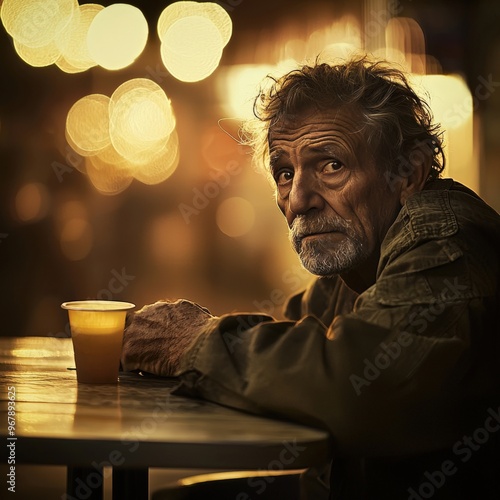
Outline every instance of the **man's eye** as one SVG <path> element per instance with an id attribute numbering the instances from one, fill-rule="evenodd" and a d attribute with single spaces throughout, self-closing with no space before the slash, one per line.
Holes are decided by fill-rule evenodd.
<path id="1" fill-rule="evenodd" d="M 282 185 L 292 180 L 293 176 L 293 172 L 289 170 L 283 170 L 278 172 L 277 173 L 275 177 L 276 181 L 277 185 Z"/>
<path id="2" fill-rule="evenodd" d="M 344 167 L 343 163 L 337 160 L 332 160 L 325 164 L 325 166 L 323 170 L 327 173 L 332 172 L 336 172 L 340 170 Z"/>

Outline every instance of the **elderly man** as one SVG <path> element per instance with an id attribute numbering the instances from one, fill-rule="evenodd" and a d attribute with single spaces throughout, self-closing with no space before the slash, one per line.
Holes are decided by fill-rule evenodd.
<path id="1" fill-rule="evenodd" d="M 444 162 L 439 129 L 434 125 L 426 104 L 413 92 L 403 74 L 380 63 L 359 59 L 342 64 L 305 66 L 275 81 L 271 89 L 256 99 L 256 111 L 266 138 L 258 143 L 275 183 L 277 203 L 289 226 L 291 241 L 304 267 L 319 278 L 306 290 L 288 301 L 285 322 L 261 314 L 234 314 L 217 317 L 190 301 L 160 302 L 138 311 L 126 331 L 122 362 L 125 369 L 180 376 L 182 392 L 252 412 L 283 417 L 329 430 L 334 440 L 331 474 L 331 499 L 500 499 L 500 398 L 500 330 L 499 326 L 500 216 L 469 189 L 450 179 L 439 179 Z"/>

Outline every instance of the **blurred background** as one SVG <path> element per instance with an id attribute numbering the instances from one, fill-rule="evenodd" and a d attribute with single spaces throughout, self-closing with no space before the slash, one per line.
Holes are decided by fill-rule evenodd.
<path id="1" fill-rule="evenodd" d="M 218 29 L 227 44 L 218 48 L 190 36 L 180 44 L 206 53 L 194 66 L 210 61 L 215 64 L 201 77 L 165 66 L 164 47 L 177 41 L 188 26 L 179 16 L 174 31 L 158 33 L 157 22 L 170 1 L 131 0 L 148 22 L 144 48 L 131 64 L 118 70 L 99 65 L 83 70 L 69 64 L 34 65 L 24 60 L 34 56 L 11 32 L 9 20 L 0 27 L 1 80 L 0 109 L 0 258 L 2 335 L 69 336 L 66 313 L 59 308 L 63 301 L 90 298 L 128 300 L 140 306 L 164 298 L 186 297 L 209 308 L 215 315 L 236 311 L 261 310 L 280 318 L 285 297 L 304 288 L 311 278 L 301 268 L 288 243 L 286 225 L 275 205 L 272 186 L 251 162 L 251 150 L 238 143 L 238 126 L 251 112 L 251 98 L 265 74 L 280 74 L 300 62 L 343 57 L 355 50 L 390 59 L 412 73 L 414 84 L 429 94 L 436 118 L 446 130 L 447 176 L 453 176 L 479 193 L 497 211 L 500 206 L 500 2 L 492 0 L 332 0 L 328 1 L 258 0 L 223 0 L 217 2 L 227 15 Z M 137 79 L 152 80 L 157 97 L 165 94 L 175 120 L 175 130 L 169 130 L 168 172 L 153 161 L 133 171 L 110 161 L 97 164 L 92 152 L 75 146 L 75 130 L 66 130 L 72 116 L 77 127 L 88 118 L 88 107 L 80 119 L 69 111 L 86 96 L 100 94 L 105 103 L 123 83 Z M 136 133 L 149 131 L 147 122 Z M 29 3 L 57 5 L 57 1 Z"/>

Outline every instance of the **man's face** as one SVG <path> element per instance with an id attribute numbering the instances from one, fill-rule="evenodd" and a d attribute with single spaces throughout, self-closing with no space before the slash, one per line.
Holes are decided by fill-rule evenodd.
<path id="1" fill-rule="evenodd" d="M 335 109 L 304 112 L 271 129 L 269 139 L 271 171 L 277 187 L 277 203 L 287 220 L 290 230 L 290 239 L 301 260 L 304 267 L 312 273 L 321 276 L 329 276 L 351 271 L 371 259 L 378 261 L 381 242 L 400 209 L 399 192 L 391 190 L 385 178 L 383 165 L 377 165 L 374 146 L 369 146 L 365 140 L 359 112 L 351 107 L 346 106 Z"/>

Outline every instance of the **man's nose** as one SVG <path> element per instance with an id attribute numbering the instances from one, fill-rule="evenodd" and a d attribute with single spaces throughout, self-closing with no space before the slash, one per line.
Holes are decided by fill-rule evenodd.
<path id="1" fill-rule="evenodd" d="M 321 188 L 318 181 L 313 175 L 305 173 L 296 173 L 292 181 L 292 185 L 288 199 L 288 205 L 289 213 L 286 215 L 290 223 L 296 215 L 305 214 L 312 210 L 321 210 L 324 205 L 324 200 L 321 194 Z"/>

